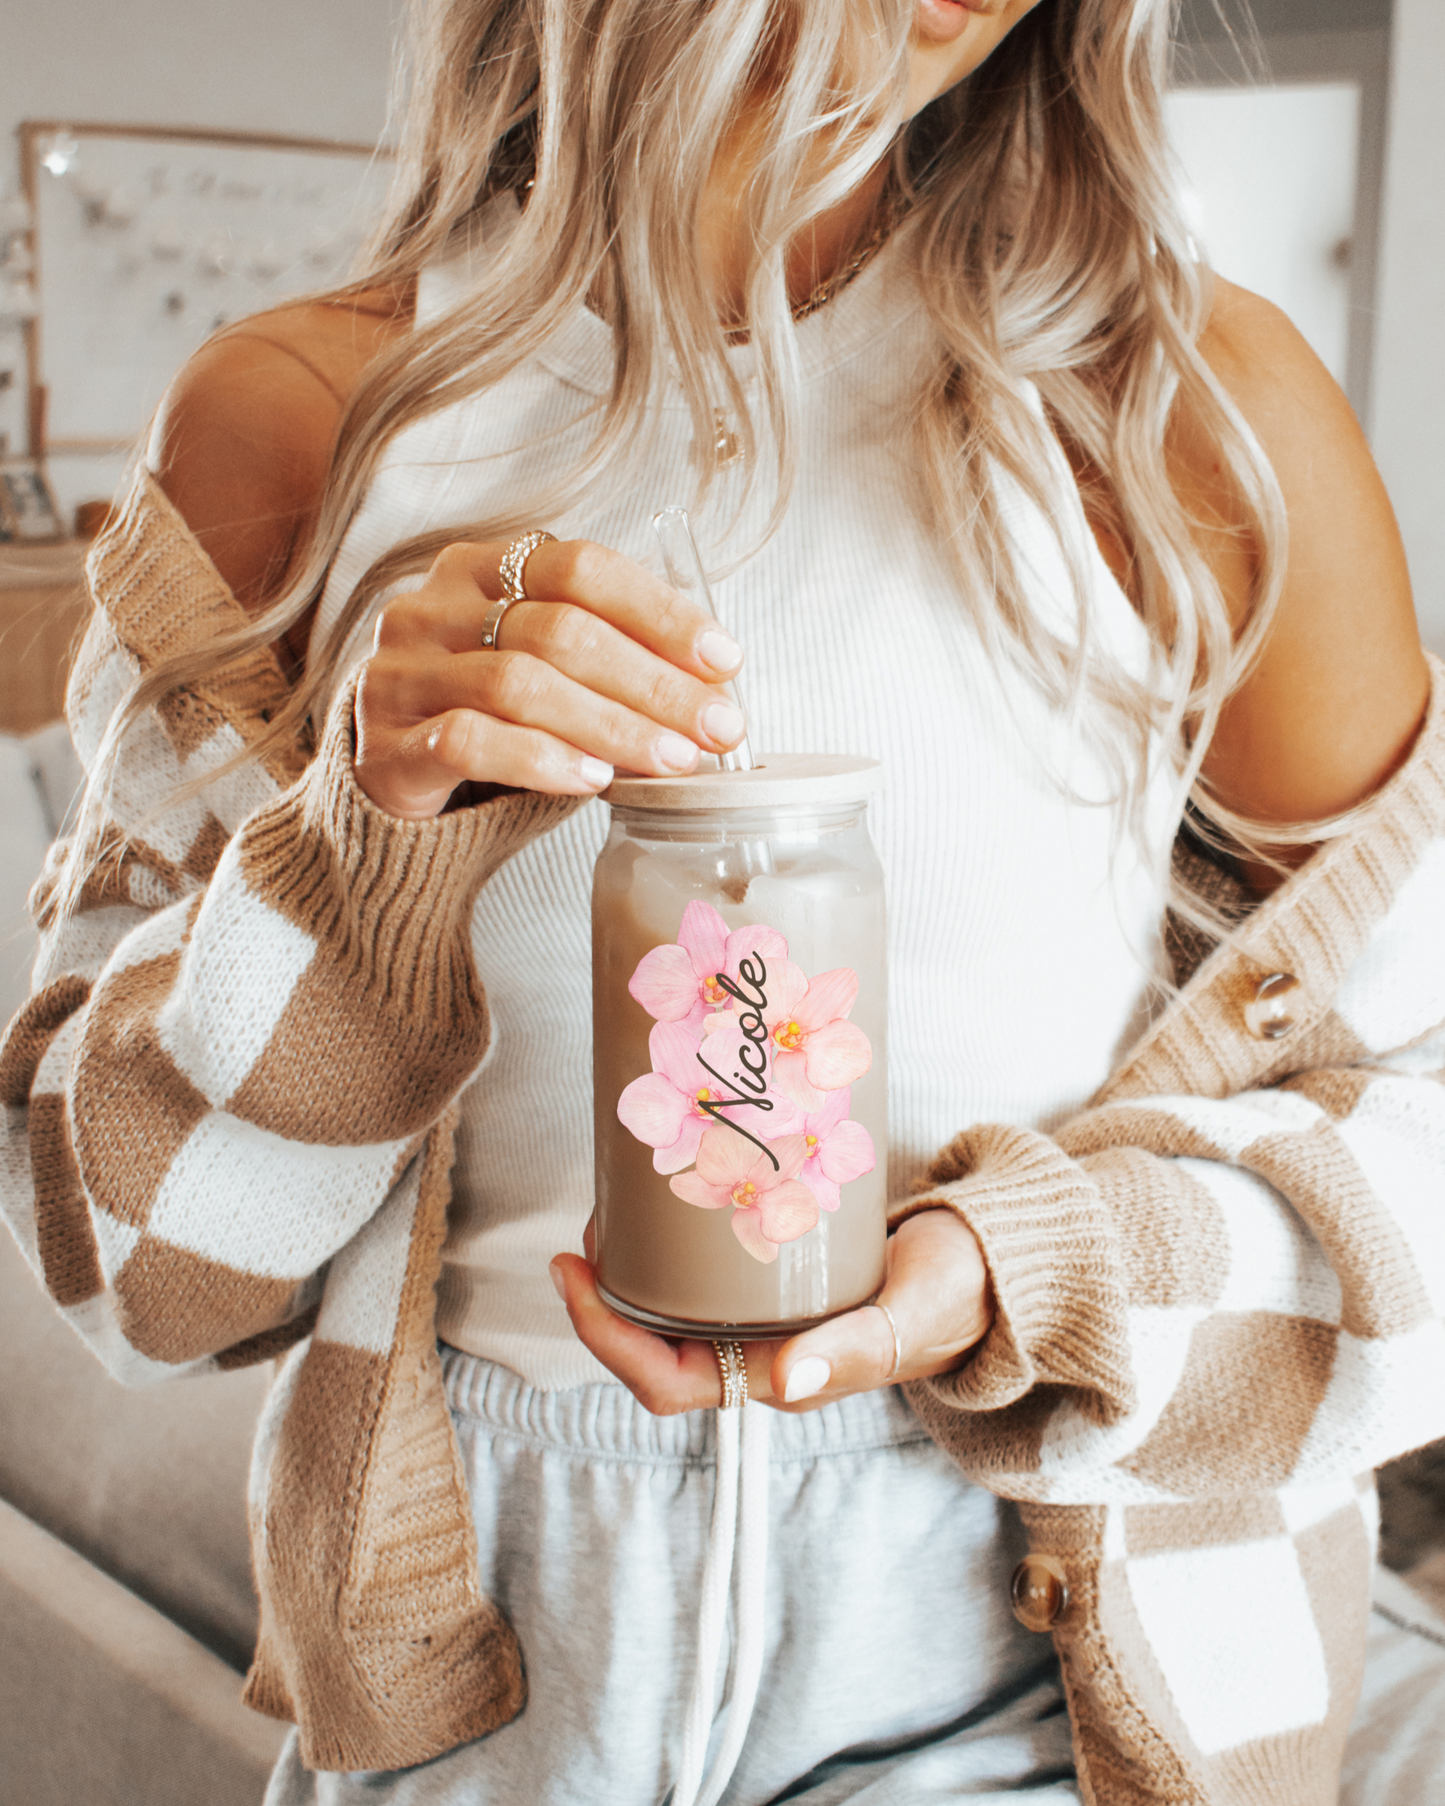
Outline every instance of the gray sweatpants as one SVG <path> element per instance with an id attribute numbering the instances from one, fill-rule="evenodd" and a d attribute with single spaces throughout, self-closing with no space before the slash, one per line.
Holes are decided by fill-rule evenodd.
<path id="1" fill-rule="evenodd" d="M 1008 1578 L 1024 1544 L 1012 1510 L 967 1482 L 929 1440 L 897 1391 L 882 1391 L 795 1417 L 772 1414 L 764 1671 L 747 1739 L 721 1806 L 807 1805 L 930 1806 L 930 1802 L 1005 1798 L 1019 1806 L 1077 1806 L 1062 1686 L 1050 1641 L 1021 1630 L 1007 1605 Z M 697 1656 L 697 1616 L 714 1489 L 714 1414 L 654 1419 L 619 1385 L 543 1394 L 499 1366 L 444 1350 L 445 1376 L 477 1522 L 482 1580 L 517 1629 L 526 1662 L 529 1702 L 516 1722 L 423 1766 L 392 1774 L 311 1775 L 300 1766 L 293 1734 L 268 1790 L 266 1806 L 661 1806 L 672 1788 Z M 714 1723 L 716 1747 L 729 1661 L 722 1652 Z"/>

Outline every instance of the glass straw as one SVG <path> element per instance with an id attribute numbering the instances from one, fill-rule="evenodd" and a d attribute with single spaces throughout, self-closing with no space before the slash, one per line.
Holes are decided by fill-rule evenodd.
<path id="1" fill-rule="evenodd" d="M 691 528 L 687 510 L 670 505 L 653 516 L 653 526 L 660 544 L 669 580 L 675 588 L 696 601 L 717 621 L 718 615 Z M 747 735 L 729 752 L 717 755 L 719 769 L 730 772 L 754 770 L 754 762 Z M 723 686 L 734 703 L 746 717 L 746 711 L 737 682 L 733 680 Z"/>
<path id="2" fill-rule="evenodd" d="M 671 505 L 654 514 L 653 525 L 660 544 L 669 580 L 676 589 L 696 600 L 717 621 L 718 614 L 685 509 Z M 751 876 L 773 873 L 774 867 L 770 846 L 765 842 L 740 842 L 736 850 L 743 870 L 732 877 L 720 866 L 719 873 L 731 901 L 742 904 Z M 719 769 L 726 772 L 749 771 L 756 769 L 747 734 L 732 751 L 714 756 Z M 747 715 L 738 684 L 733 680 L 722 686 L 740 711 Z"/>

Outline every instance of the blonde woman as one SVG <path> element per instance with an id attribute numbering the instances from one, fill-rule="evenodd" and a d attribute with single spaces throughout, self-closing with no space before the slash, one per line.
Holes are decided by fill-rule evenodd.
<path id="1" fill-rule="evenodd" d="M 166 397 L 127 513 L 91 561 L 98 612 L 71 689 L 72 724 L 92 781 L 43 891 L 37 993 L 6 1041 L 8 1217 L 60 1306 L 119 1374 L 142 1380 L 285 1355 L 257 1444 L 251 1511 L 263 1630 L 247 1698 L 296 1724 L 270 1802 L 1078 1801 L 1330 1801 L 1363 1660 L 1374 1462 L 1445 1429 L 1437 1382 L 1445 1260 L 1427 1212 L 1442 1180 L 1445 699 L 1418 642 L 1398 533 L 1351 410 L 1285 318 L 1201 265 L 1178 217 L 1159 109 L 1171 44 L 1166 0 L 435 0 L 415 12 L 397 199 L 368 271 L 353 287 L 219 334 Z M 878 1302 L 746 1358 L 747 1389 L 770 1429 L 766 1571 L 740 1580 L 734 1620 L 699 1623 L 721 1376 L 709 1344 L 663 1342 L 605 1310 L 582 1252 L 591 1199 L 586 894 L 612 771 L 686 771 L 745 732 L 725 689 L 746 654 L 753 735 L 768 748 L 877 755 L 889 778 L 875 821 L 891 914 L 890 1273 Z M 647 560 L 650 514 L 687 502 L 724 601 L 726 630 L 665 584 Z"/>

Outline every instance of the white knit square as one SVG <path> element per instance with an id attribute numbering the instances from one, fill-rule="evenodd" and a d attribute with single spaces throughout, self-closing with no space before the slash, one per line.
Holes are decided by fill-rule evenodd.
<path id="1" fill-rule="evenodd" d="M 389 1352 L 394 1338 L 420 1188 L 421 1155 L 413 1160 L 378 1212 L 334 1258 L 327 1275 L 322 1307 L 316 1329 L 317 1337 L 383 1356 Z"/>
<path id="2" fill-rule="evenodd" d="M 222 1109 L 262 1056 L 298 980 L 316 954 L 315 940 L 260 900 L 246 885 L 228 848 L 204 902 L 184 956 L 178 981 L 158 1017 L 159 1038 L 173 1062 L 215 1109 Z"/>
<path id="3" fill-rule="evenodd" d="M 1407 1078 L 1381 1076 L 1375 1079 L 1353 1113 L 1337 1125 L 1337 1132 L 1368 1180 L 1378 1201 L 1393 1219 L 1410 1248 L 1425 1291 L 1436 1313 L 1445 1317 L 1445 1206 L 1440 1177 L 1445 1170 L 1445 1086 Z"/>
<path id="4" fill-rule="evenodd" d="M 1136 1107 L 1146 1110 L 1162 1109 L 1207 1140 L 1227 1158 L 1236 1159 L 1255 1142 L 1267 1136 L 1309 1130 L 1324 1118 L 1319 1106 L 1297 1093 L 1264 1089 L 1221 1100 L 1189 1096 L 1136 1099 Z"/>
<path id="5" fill-rule="evenodd" d="M 1384 1052 L 1416 1039 L 1445 1019 L 1445 939 L 1440 930 L 1445 917 L 1445 841 L 1436 840 L 1427 847 L 1418 865 L 1397 892 L 1388 913 L 1348 972 L 1335 1000 L 1335 1011 L 1372 1051 Z"/>
<path id="6" fill-rule="evenodd" d="M 1409 1333 L 1387 1338 L 1358 1338 L 1339 1331 L 1329 1382 L 1296 1458 L 1294 1474 L 1297 1480 L 1311 1480 L 1342 1471 L 1354 1473 L 1372 1469 L 1402 1452 L 1445 1437 L 1445 1324 L 1433 1318 Z"/>
<path id="7" fill-rule="evenodd" d="M 203 1119 L 175 1156 L 155 1200 L 148 1226 L 151 1236 L 223 1264 L 261 1276 L 300 1280 L 352 1238 L 381 1205 L 407 1142 L 401 1140 L 356 1148 L 306 1144 L 287 1140 L 234 1118 L 212 1113 Z"/>
<path id="8" fill-rule="evenodd" d="M 1152 1431 L 1180 1386 L 1195 1326 L 1209 1314 L 1201 1308 L 1131 1308 L 1127 1317 L 1130 1363 L 1136 1390 L 1136 1407 L 1123 1421 L 1107 1427 L 1068 1401 L 1061 1403 L 1050 1419 L 1039 1449 L 1038 1472 L 1050 1480 L 1048 1498 L 1056 1503 L 1095 1502 L 1103 1498 L 1130 1500 L 1157 1497 L 1157 1489 L 1112 1472 L 1104 1486 L 1102 1472 L 1135 1451 Z"/>
<path id="9" fill-rule="evenodd" d="M 1214 1308 L 1221 1312 L 1261 1311 L 1307 1317 L 1330 1324 L 1339 1323 L 1342 1297 L 1340 1284 L 1321 1247 L 1300 1216 L 1271 1185 L 1255 1174 L 1212 1161 L 1184 1157 L 1177 1164 L 1206 1189 L 1218 1207 L 1225 1224 L 1229 1246 L 1229 1274 Z"/>
<path id="10" fill-rule="evenodd" d="M 207 786 L 203 799 L 209 809 L 229 832 L 233 833 L 252 811 L 279 795 L 277 784 L 256 761 L 247 761 Z M 189 755 L 184 764 L 186 782 L 204 777 L 245 749 L 245 744 L 238 733 L 228 724 L 219 724 L 213 733 Z"/>
<path id="11" fill-rule="evenodd" d="M 1340 1475 L 1313 1482 L 1281 1488 L 1277 1495 L 1287 1528 L 1292 1536 L 1305 1531 L 1337 1514 L 1340 1510 L 1356 1508 L 1359 1502 L 1355 1481 L 1347 1475 Z"/>
<path id="12" fill-rule="evenodd" d="M 1291 1538 L 1277 1537 L 1246 1543 L 1145 1556 L 1129 1560 L 1125 1570 L 1135 1606 L 1189 1735 L 1204 1756 L 1324 1721 L 1330 1706 L 1329 1676 L 1307 1586 Z"/>

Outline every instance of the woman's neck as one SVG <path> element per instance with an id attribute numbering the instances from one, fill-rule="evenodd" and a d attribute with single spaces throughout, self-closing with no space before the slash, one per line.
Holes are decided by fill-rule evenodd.
<path id="1" fill-rule="evenodd" d="M 743 118 L 721 146 L 704 193 L 699 226 L 700 255 L 721 319 L 731 327 L 745 318 L 745 282 L 752 251 L 751 230 L 746 200 L 758 158 L 761 121 L 756 113 Z M 869 238 L 888 179 L 889 163 L 884 157 L 849 195 L 816 219 L 789 247 L 786 262 L 788 296 L 795 309 L 803 307 L 829 281 L 838 276 Z"/>

